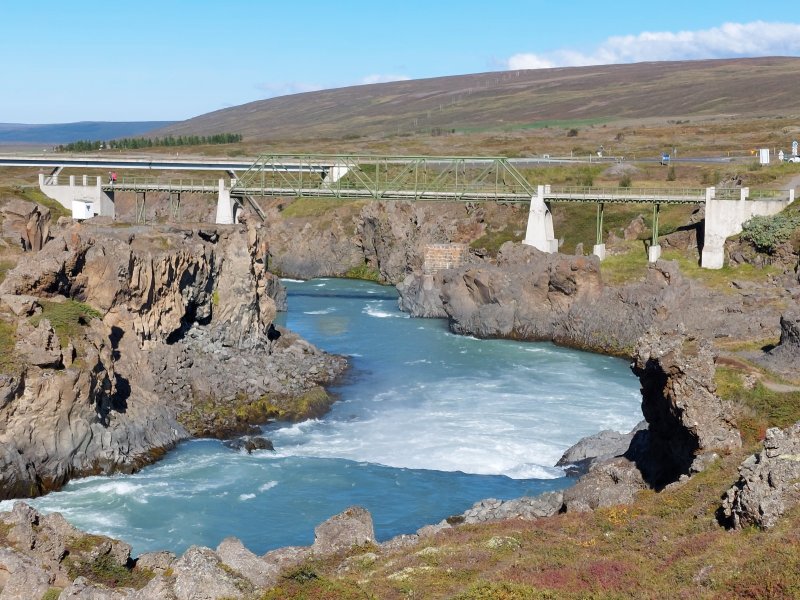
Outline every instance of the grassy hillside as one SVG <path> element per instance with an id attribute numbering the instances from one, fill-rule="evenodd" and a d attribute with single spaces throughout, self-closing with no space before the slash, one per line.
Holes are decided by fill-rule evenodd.
<path id="1" fill-rule="evenodd" d="M 497 72 L 358 86 L 271 98 L 203 115 L 159 130 L 158 135 L 207 135 L 222 131 L 242 133 L 246 140 L 352 139 L 360 136 L 462 133 L 508 130 L 523 131 L 540 128 L 585 128 L 623 119 L 704 117 L 724 115 L 800 115 L 800 97 L 791 83 L 800 80 L 800 58 L 757 58 L 744 59 L 668 62 Z"/>

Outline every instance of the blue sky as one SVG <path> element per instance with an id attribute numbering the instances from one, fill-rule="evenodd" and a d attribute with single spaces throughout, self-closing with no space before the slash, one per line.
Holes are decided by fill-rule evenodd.
<path id="1" fill-rule="evenodd" d="M 54 1 L 20 2 L 9 0 L 0 4 L 0 82 L 0 123 L 46 123 L 82 121 L 178 120 L 276 95 L 396 79 L 410 79 L 510 69 L 665 60 L 777 55 L 800 56 L 800 3 L 793 1 L 616 1 L 604 2 L 497 0 L 488 2 L 419 0 L 387 1 L 339 0 L 335 2 L 227 0 L 223 1 Z"/>

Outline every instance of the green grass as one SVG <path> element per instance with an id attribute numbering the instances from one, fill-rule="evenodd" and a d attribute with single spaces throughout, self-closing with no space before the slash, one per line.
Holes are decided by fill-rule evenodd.
<path id="1" fill-rule="evenodd" d="M 682 273 L 686 276 L 699 281 L 708 287 L 717 291 L 734 293 L 731 283 L 733 280 L 752 281 L 766 281 L 773 275 L 780 274 L 781 270 L 776 267 L 770 266 L 759 268 L 749 264 L 744 264 L 733 267 L 727 264 L 720 269 L 705 269 L 699 266 L 696 252 L 687 253 L 675 250 L 663 251 L 662 258 L 666 260 L 676 260 Z"/>
<path id="2" fill-rule="evenodd" d="M 0 318 L 0 373 L 11 373 L 16 365 L 15 346 L 15 342 L 16 328 L 15 324 L 6 321 Z"/>
<path id="3" fill-rule="evenodd" d="M 383 281 L 380 272 L 367 264 L 365 264 L 349 269 L 344 276 L 351 279 L 357 279 L 369 281 L 379 282 Z"/>
<path id="4" fill-rule="evenodd" d="M 26 200 L 42 205 L 50 209 L 51 215 L 51 219 L 54 223 L 60 217 L 64 216 L 71 217 L 71 211 L 63 206 L 58 202 L 48 197 L 37 188 L 21 188 L 15 190 L 15 194 Z"/>
<path id="5" fill-rule="evenodd" d="M 64 564 L 71 579 L 83 576 L 93 582 L 98 583 L 110 588 L 125 587 L 131 587 L 135 589 L 141 589 L 155 576 L 150 570 L 142 569 L 130 570 L 117 562 L 108 554 L 97 557 L 93 562 L 82 562 L 69 557 L 65 559 Z"/>
<path id="6" fill-rule="evenodd" d="M 45 593 L 40 600 L 58 600 L 58 599 L 63 588 L 51 587 Z"/>
<path id="7" fill-rule="evenodd" d="M 765 431 L 768 427 L 779 427 L 784 428 L 800 420 L 800 392 L 774 392 L 757 381 L 753 389 L 746 389 L 743 384 L 741 371 L 719 365 L 716 372 L 717 393 L 723 398 L 732 402 L 740 408 L 739 427 L 746 443 L 751 445 L 762 439 Z"/>
<path id="8" fill-rule="evenodd" d="M 524 237 L 524 231 L 518 230 L 515 224 L 507 224 L 503 229 L 487 229 L 484 235 L 474 240 L 470 243 L 470 247 L 474 249 L 485 249 L 490 256 L 496 256 L 499 249 L 505 242 L 509 241 L 520 242 Z"/>
<path id="9" fill-rule="evenodd" d="M 365 201 L 355 200 L 329 199 L 310 198 L 297 198 L 284 207 L 281 214 L 285 218 L 309 218 L 321 216 L 337 208 L 346 206 L 358 207 Z"/>
<path id="10" fill-rule="evenodd" d="M 5 260 L 0 260 L 0 284 L 5 280 L 6 274 L 16 266 L 14 262 L 9 261 Z"/>
<path id="11" fill-rule="evenodd" d="M 43 317 L 49 320 L 60 341 L 62 348 L 66 347 L 70 341 L 78 338 L 82 331 L 92 318 L 101 318 L 103 314 L 85 303 L 70 299 L 63 302 L 40 301 L 42 308 L 42 313 L 31 319 L 32 325 L 37 326 Z"/>

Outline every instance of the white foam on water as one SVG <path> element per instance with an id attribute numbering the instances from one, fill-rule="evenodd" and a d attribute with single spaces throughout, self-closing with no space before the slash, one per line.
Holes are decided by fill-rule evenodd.
<path id="1" fill-rule="evenodd" d="M 400 313 L 395 310 L 391 311 L 382 309 L 383 301 L 377 301 L 373 302 L 368 302 L 366 306 L 362 310 L 363 313 L 376 318 L 401 318 L 406 319 L 410 318 L 410 315 L 404 313 Z"/>
<path id="2" fill-rule="evenodd" d="M 278 482 L 273 480 L 265 483 L 260 486 L 259 485 L 258 491 L 263 493 L 264 492 L 269 490 L 277 486 Z"/>
<path id="3" fill-rule="evenodd" d="M 301 283 L 305 283 L 305 280 L 296 279 L 284 277 L 281 277 L 280 280 L 282 282 Z"/>
<path id="4" fill-rule="evenodd" d="M 304 314 L 311 315 L 324 315 L 329 314 L 333 312 L 337 309 L 331 307 L 331 308 L 322 309 L 310 311 L 304 311 L 303 315 Z"/>
<path id="5" fill-rule="evenodd" d="M 248 493 L 244 494 L 240 494 L 239 496 L 239 500 L 241 501 L 245 501 L 250 500 L 256 497 L 256 494 L 252 493 Z"/>

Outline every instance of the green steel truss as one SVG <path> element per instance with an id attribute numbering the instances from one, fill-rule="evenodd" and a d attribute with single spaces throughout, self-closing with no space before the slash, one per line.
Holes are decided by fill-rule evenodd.
<path id="1" fill-rule="evenodd" d="M 537 189 L 504 157 L 447 157 L 352 155 L 302 155 L 264 154 L 232 185 L 231 194 L 237 196 L 276 196 L 354 198 L 439 201 L 489 201 L 528 202 Z"/>

